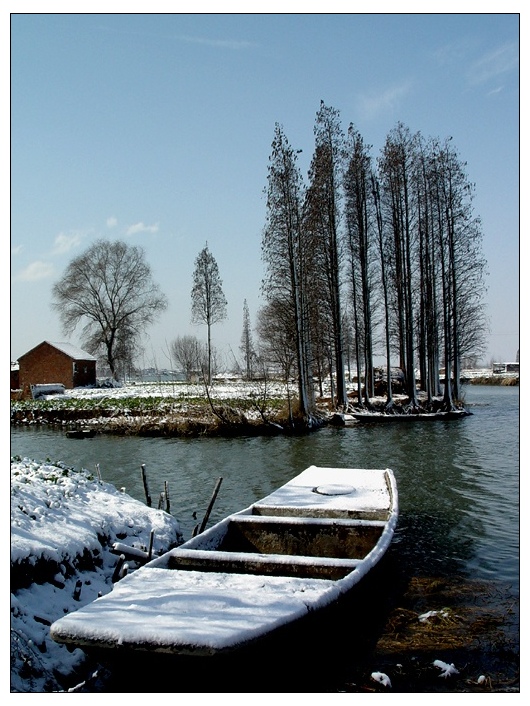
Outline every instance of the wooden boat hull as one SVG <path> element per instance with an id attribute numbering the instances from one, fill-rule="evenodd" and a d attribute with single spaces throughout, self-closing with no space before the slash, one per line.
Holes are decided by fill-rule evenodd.
<path id="1" fill-rule="evenodd" d="M 148 563 L 116 584 L 112 592 L 54 623 L 50 628 L 53 640 L 89 649 L 120 649 L 178 655 L 213 655 L 240 648 L 333 603 L 346 594 L 379 562 L 391 542 L 398 515 L 398 502 L 395 478 L 391 470 L 318 468 L 313 466 L 264 499 L 229 517 L 177 548 Z"/>

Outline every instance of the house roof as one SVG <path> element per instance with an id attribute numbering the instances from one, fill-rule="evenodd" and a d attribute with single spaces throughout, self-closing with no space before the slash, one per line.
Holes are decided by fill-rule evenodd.
<path id="1" fill-rule="evenodd" d="M 98 360 L 94 356 L 90 354 L 78 347 L 66 342 L 58 342 L 44 341 L 40 344 L 45 343 L 59 350 L 69 357 L 74 360 Z M 38 346 L 32 349 L 28 353 L 38 347 Z"/>
<path id="2" fill-rule="evenodd" d="M 96 357 L 88 353 L 82 349 L 71 344 L 67 342 L 53 342 L 45 341 L 56 348 L 60 350 L 73 359 L 80 360 L 96 360 Z"/>

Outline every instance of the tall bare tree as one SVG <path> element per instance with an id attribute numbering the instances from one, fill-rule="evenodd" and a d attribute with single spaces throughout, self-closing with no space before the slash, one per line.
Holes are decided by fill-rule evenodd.
<path id="1" fill-rule="evenodd" d="M 240 349 L 244 358 L 246 380 L 251 380 L 253 376 L 253 365 L 255 357 L 255 353 L 250 322 L 250 316 L 247 301 L 245 298 L 243 306 L 243 326 Z"/>
<path id="2" fill-rule="evenodd" d="M 358 342 L 362 340 L 364 379 L 364 403 L 369 405 L 374 392 L 373 336 L 373 304 L 374 296 L 373 273 L 374 246 L 372 232 L 372 211 L 373 203 L 370 197 L 371 161 L 369 150 L 358 131 L 351 124 L 348 131 L 347 154 L 347 165 L 344 181 L 347 236 L 346 240 L 354 308 L 354 322 L 357 358 L 357 367 L 359 378 L 361 371 Z M 362 323 L 362 332 L 359 324 Z"/>
<path id="3" fill-rule="evenodd" d="M 415 258 L 417 239 L 417 230 L 414 226 L 417 213 L 414 207 L 414 191 L 413 186 L 415 162 L 416 158 L 415 143 L 417 136 L 412 136 L 409 130 L 401 122 L 388 134 L 380 162 L 381 180 L 386 193 L 388 209 L 388 215 L 393 237 L 393 250 L 392 254 L 396 312 L 399 336 L 399 354 L 400 366 L 404 373 L 406 389 L 412 409 L 418 407 L 415 368 L 416 357 L 415 332 L 415 300 L 416 294 L 414 273 L 417 262 Z"/>
<path id="4" fill-rule="evenodd" d="M 140 340 L 146 329 L 167 306 L 167 300 L 153 280 L 150 267 L 145 260 L 143 248 L 128 245 L 122 241 L 98 240 L 83 253 L 71 261 L 62 277 L 52 288 L 53 308 L 58 311 L 64 332 L 70 336 L 79 324 L 84 324 L 81 333 L 83 345 L 87 351 L 95 355 L 102 354 L 114 378 L 118 379 L 119 366 L 131 363 L 138 351 Z"/>
<path id="5" fill-rule="evenodd" d="M 268 172 L 267 201 L 267 219 L 262 238 L 262 255 L 267 270 L 261 287 L 267 302 L 273 302 L 277 311 L 281 311 L 284 318 L 283 325 L 278 318 L 279 325 L 285 327 L 285 317 L 290 311 L 291 323 L 287 330 L 293 336 L 294 352 L 298 374 L 299 406 L 301 415 L 310 420 L 314 411 L 314 396 L 311 371 L 311 358 L 309 287 L 311 264 L 310 253 L 307 248 L 307 240 L 302 226 L 303 218 L 302 210 L 304 193 L 302 179 L 297 162 L 296 153 L 290 145 L 280 125 L 276 124 Z"/>
<path id="6" fill-rule="evenodd" d="M 443 278 L 444 335 L 445 389 L 445 402 L 449 405 L 460 399 L 461 359 L 474 351 L 481 352 L 484 348 L 485 319 L 482 298 L 484 288 L 483 284 L 486 264 L 481 254 L 482 231 L 480 220 L 474 215 L 473 206 L 474 185 L 469 181 L 465 169 L 466 165 L 460 158 L 450 139 L 433 147 L 435 169 L 437 205 L 439 214 L 439 249 L 438 256 L 442 264 Z"/>
<path id="7" fill-rule="evenodd" d="M 342 333 L 341 286 L 341 266 L 342 258 L 340 240 L 341 202 L 342 177 L 344 165 L 344 139 L 337 110 L 327 106 L 321 101 L 320 109 L 317 113 L 314 129 L 315 139 L 315 149 L 310 168 L 309 179 L 310 183 L 307 192 L 304 227 L 311 235 L 318 260 L 318 268 L 324 277 L 326 302 L 332 327 L 333 357 L 336 380 L 336 401 L 338 406 L 347 406 L 346 386 L 344 364 L 344 343 Z"/>
<path id="8" fill-rule="evenodd" d="M 211 326 L 226 318 L 227 301 L 222 289 L 222 281 L 220 277 L 217 262 L 209 250 L 207 242 L 195 260 L 195 266 L 191 296 L 192 304 L 192 323 L 207 324 L 207 339 L 208 361 L 206 375 L 207 382 L 211 385 L 212 368 Z"/>

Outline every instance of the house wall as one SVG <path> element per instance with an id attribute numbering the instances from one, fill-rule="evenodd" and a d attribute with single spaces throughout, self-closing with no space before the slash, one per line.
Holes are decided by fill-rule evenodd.
<path id="1" fill-rule="evenodd" d="M 61 351 L 45 342 L 19 358 L 19 384 L 25 397 L 31 396 L 31 384 L 45 384 L 58 383 L 63 384 L 65 388 L 70 389 L 76 386 L 95 384 L 96 380 L 96 365 L 95 361 L 74 360 Z"/>
<path id="2" fill-rule="evenodd" d="M 16 369 L 10 371 L 10 378 L 11 390 L 18 390 L 20 386 L 19 375 L 19 371 L 20 370 Z"/>
<path id="3" fill-rule="evenodd" d="M 92 360 L 78 360 L 73 362 L 73 387 L 79 387 L 96 384 L 96 361 Z"/>

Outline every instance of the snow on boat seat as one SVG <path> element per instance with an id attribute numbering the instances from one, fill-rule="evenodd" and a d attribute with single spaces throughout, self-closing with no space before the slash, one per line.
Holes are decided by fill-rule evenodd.
<path id="1" fill-rule="evenodd" d="M 362 559 L 340 559 L 328 557 L 295 556 L 276 554 L 264 554 L 248 552 L 233 552 L 198 550 L 176 550 L 172 551 L 171 555 L 168 559 L 167 568 L 194 571 L 242 574 L 257 574 L 261 575 L 336 580 L 346 576 L 361 563 Z"/>

